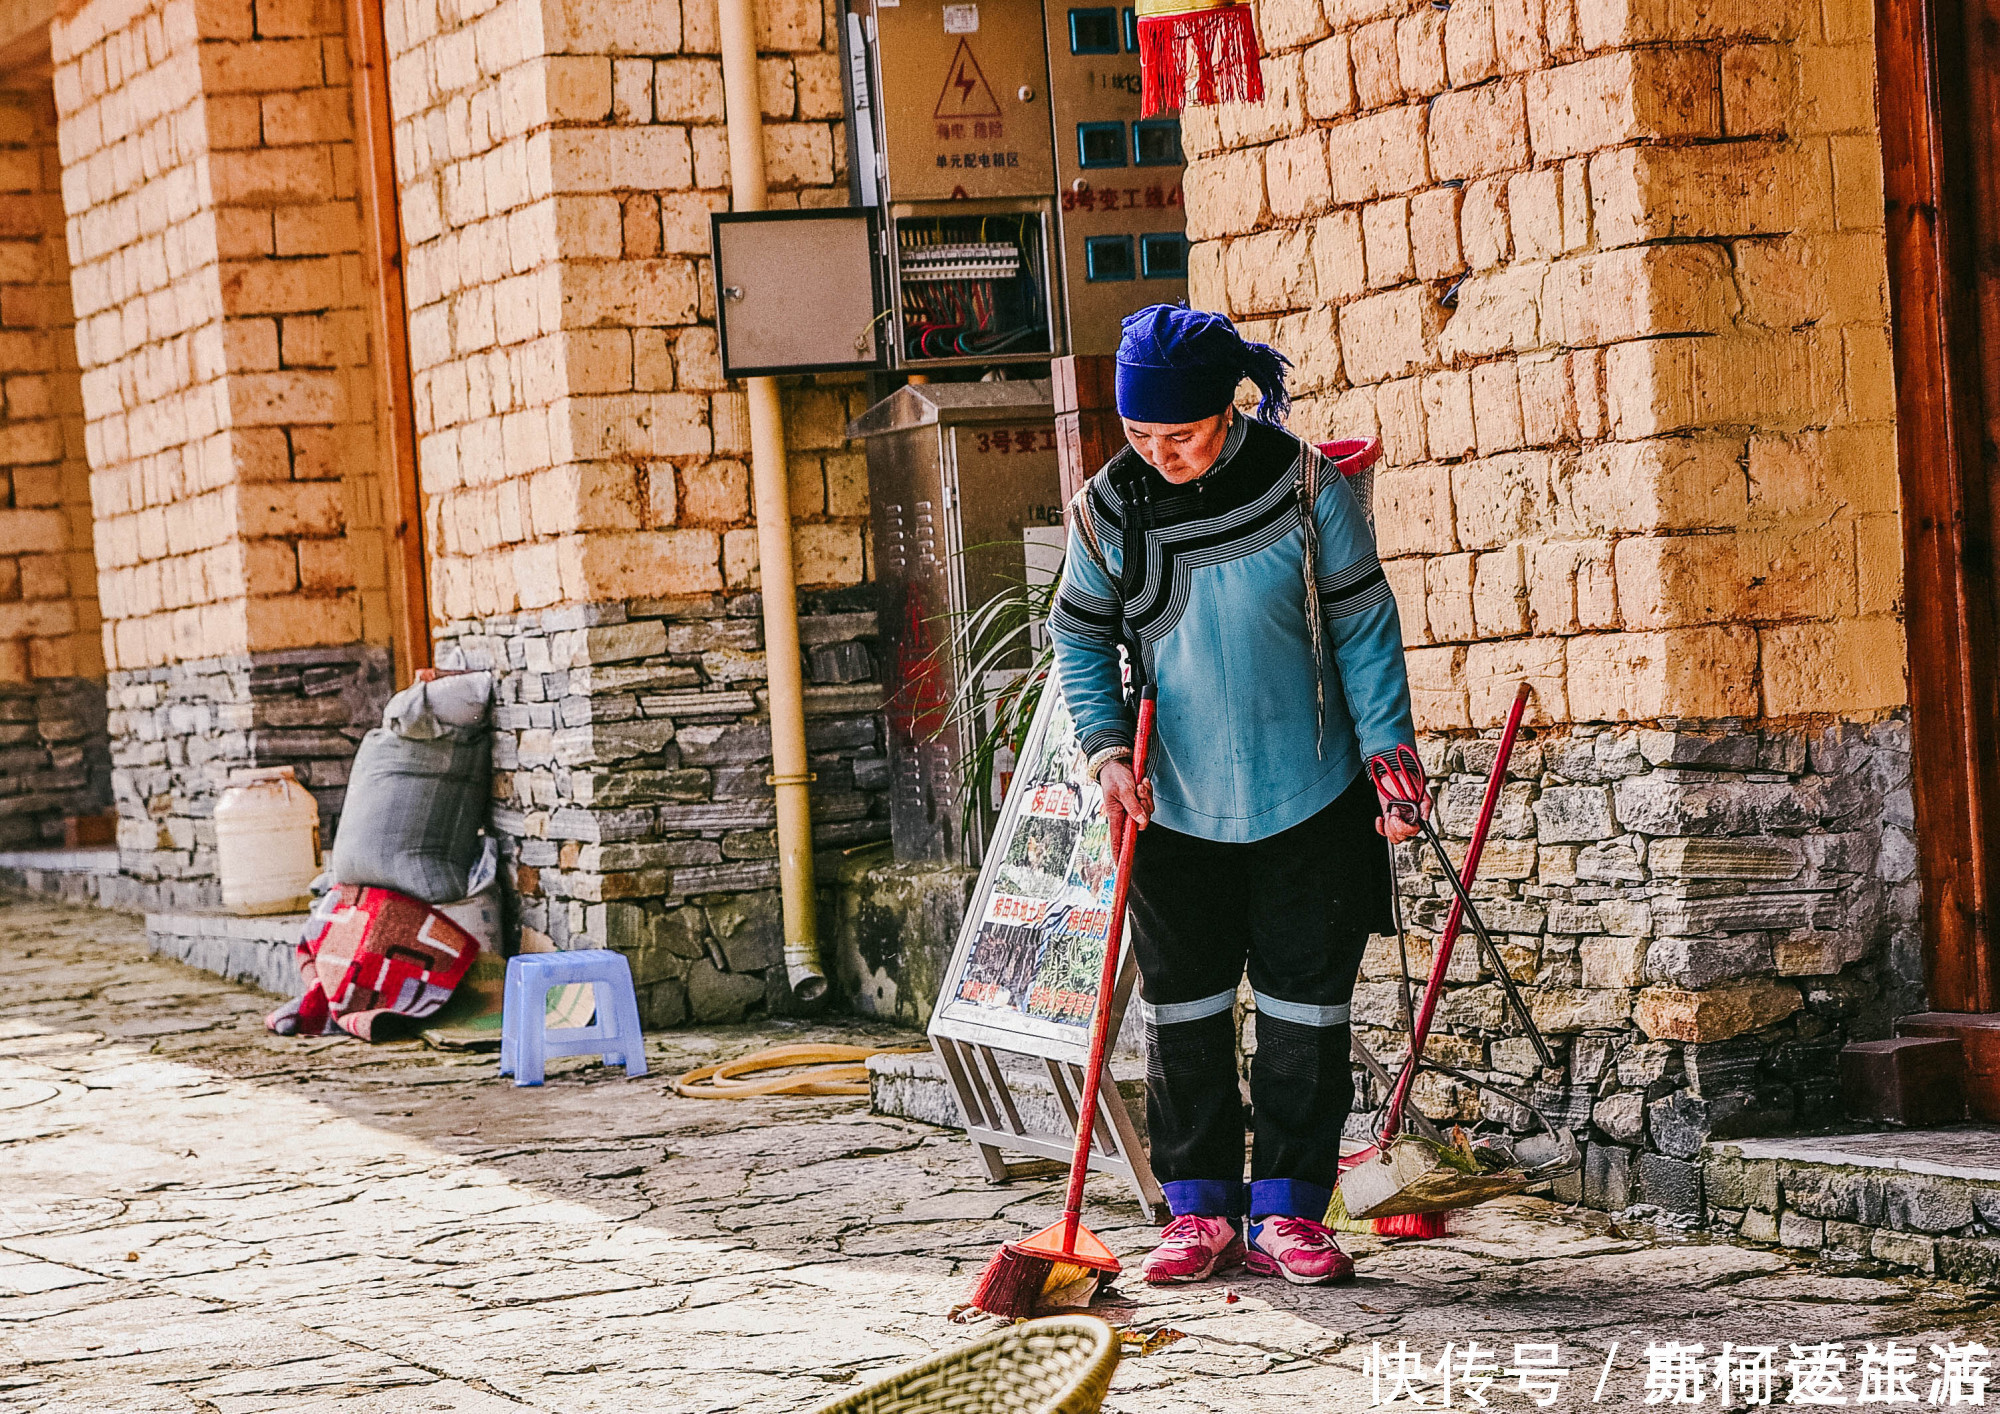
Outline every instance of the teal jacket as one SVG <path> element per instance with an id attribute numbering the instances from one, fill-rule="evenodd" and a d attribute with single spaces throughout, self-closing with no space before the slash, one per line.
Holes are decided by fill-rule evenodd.
<path id="1" fill-rule="evenodd" d="M 1091 479 L 1071 517 L 1067 557 L 1050 620 L 1058 677 L 1086 752 L 1133 741 L 1133 717 L 1121 687 L 1120 649 L 1140 654 L 1159 695 L 1151 764 L 1156 819 L 1169 829 L 1216 841 L 1250 842 L 1276 834 L 1317 814 L 1355 780 L 1366 758 L 1415 741 L 1397 609 L 1358 502 L 1329 460 L 1318 467 L 1316 591 L 1326 652 L 1316 665 L 1304 600 L 1304 535 L 1298 487 L 1301 458 L 1321 455 L 1285 431 L 1240 417 L 1214 467 L 1193 483 L 1173 486 L 1127 447 Z M 1320 730 L 1314 671 L 1324 684 L 1324 730 Z M 1076 517 L 1086 512 L 1096 535 L 1088 544 Z"/>

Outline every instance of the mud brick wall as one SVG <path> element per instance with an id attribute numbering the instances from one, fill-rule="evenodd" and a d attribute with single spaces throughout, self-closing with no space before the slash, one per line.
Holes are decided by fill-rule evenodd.
<path id="1" fill-rule="evenodd" d="M 0 846 L 19 848 L 62 843 L 64 817 L 101 813 L 111 802 L 103 669 L 81 388 L 76 360 L 61 195 L 55 107 L 49 92 L 0 92 Z"/>
<path id="2" fill-rule="evenodd" d="M 737 1020 L 753 1009 L 786 1006 L 777 869 L 761 606 L 755 593 L 630 601 L 455 625 L 440 640 L 440 663 L 498 671 L 494 826 L 508 863 L 509 895 L 524 947 L 611 947 L 629 955 L 647 1025 Z M 828 973 L 833 973 L 833 879 L 849 848 L 888 839 L 887 783 L 872 593 L 864 589 L 808 594 L 800 604 L 814 826 Z"/>
<path id="3" fill-rule="evenodd" d="M 1543 1073 L 1505 1025 L 1469 942 L 1433 1048 L 1443 1060 L 1531 1087 L 1590 1143 L 1589 1201 L 1699 1209 L 1691 1161 L 1700 1137 L 1830 1118 L 1833 1052 L 1847 1035 L 1876 1035 L 1916 982 L 1897 498 L 1870 9 L 1857 0 L 1642 6 L 1584 0 L 1269 0 L 1259 8 L 1268 99 L 1185 115 L 1193 303 L 1227 311 L 1298 361 L 1297 431 L 1383 439 L 1374 503 L 1380 547 L 1403 619 L 1423 751 L 1447 778 L 1444 814 L 1455 836 L 1469 833 L 1488 741 L 1522 679 L 1535 688 L 1527 746 L 1485 872 L 1492 922 L 1563 1063 Z M 1446 1083 L 1424 1087 L 1437 1113 L 1511 1125 L 1525 1117 Z M 1414 868 L 1405 875 L 1419 941 L 1442 914 L 1440 881 Z M 1379 950 L 1362 991 L 1374 1027 L 1397 1015 Z"/>
<path id="4" fill-rule="evenodd" d="M 434 601 L 450 622 L 642 597 L 754 590 L 758 544 L 749 516 L 747 400 L 720 375 L 707 218 L 731 201 L 714 2 L 662 5 L 636 0 L 392 0 L 385 10 L 407 263 L 415 408 Z M 829 0 L 772 0 L 757 7 L 766 158 L 773 207 L 846 204 L 836 8 Z M 797 575 L 802 585 L 850 585 L 865 578 L 866 492 L 861 456 L 844 442 L 845 421 L 863 407 L 857 385 L 809 380 L 786 387 Z"/>
<path id="5" fill-rule="evenodd" d="M 361 545 L 348 537 L 351 498 L 373 483 L 373 396 L 366 343 L 344 36 L 332 0 L 99 1 L 52 26 L 66 209 L 108 662 L 133 670 L 224 655 L 348 643 L 386 635 L 380 538 Z"/>
<path id="6" fill-rule="evenodd" d="M 1904 703 L 1898 526 L 1870 9 L 1856 0 L 1748 0 L 1686 8 L 1565 0 L 1276 0 L 1260 8 L 1270 95 L 1263 104 L 1192 111 L 1186 118 L 1193 302 L 1244 318 L 1300 362 L 1299 431 L 1383 437 L 1386 461 L 1374 491 L 1383 551 L 1406 626 L 1424 729 L 1493 725 L 1519 676 L 1533 680 L 1546 721 L 1872 714 Z"/>
<path id="7" fill-rule="evenodd" d="M 390 694 L 392 667 L 387 648 L 357 646 L 234 655 L 110 673 L 110 731 L 121 865 L 130 891 L 122 906 L 156 909 L 214 908 L 221 902 L 215 855 L 214 808 L 232 769 L 289 765 L 319 803 L 322 845 L 331 847 L 355 750 L 368 727 L 376 725 Z"/>
<path id="8" fill-rule="evenodd" d="M 81 387 L 76 361 L 53 98 L 46 93 L 0 91 L 0 683 L 103 677 Z"/>

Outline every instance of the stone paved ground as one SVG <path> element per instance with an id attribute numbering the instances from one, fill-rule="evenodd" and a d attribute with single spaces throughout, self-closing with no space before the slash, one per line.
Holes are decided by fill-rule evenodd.
<path id="1" fill-rule="evenodd" d="M 651 1076 L 635 1082 L 577 1065 L 537 1092 L 497 1082 L 491 1056 L 444 1056 L 410 1045 L 279 1041 L 258 1026 L 268 998 L 144 955 L 134 919 L 19 901 L 0 907 L 0 1406 L 83 1414 L 153 1411 L 774 1411 L 807 1409 L 902 1361 L 973 1337 L 942 1317 L 997 1242 L 1054 1218 L 1054 1184 L 989 1187 L 954 1134 L 869 1115 L 860 1100 L 701 1102 L 671 1096 L 666 1072 L 805 1035 L 907 1037 L 852 1025 L 734 1030 L 654 1038 Z M 1372 1341 L 1401 1339 L 1435 1357 L 1446 1341 L 1558 1341 L 1576 1369 L 1556 1407 L 1587 1406 L 1612 1341 L 1620 1342 L 1602 1403 L 1640 1406 L 1646 1340 L 1722 1342 L 1975 1338 L 2000 1346 L 1990 1301 L 1959 1289 L 1640 1231 L 1528 1199 L 1479 1210 L 1443 1242 L 1360 1245 L 1359 1285 L 1308 1292 L 1256 1281 L 1151 1292 L 1131 1282 L 1101 1313 L 1137 1328 L 1177 1327 L 1187 1338 L 1121 1368 L 1107 1408 L 1124 1411 L 1349 1409 L 1370 1401 L 1362 1360 Z M 1120 1252 L 1142 1248 L 1139 1214 L 1108 1185 L 1096 1190 L 1091 1219 Z M 1529 1408 L 1519 1393 L 1494 1391 L 1496 1407 Z"/>

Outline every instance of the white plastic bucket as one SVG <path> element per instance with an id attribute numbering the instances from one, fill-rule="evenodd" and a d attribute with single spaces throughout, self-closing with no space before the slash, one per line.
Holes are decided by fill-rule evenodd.
<path id="1" fill-rule="evenodd" d="M 315 799 L 296 779 L 292 767 L 235 771 L 214 812 L 224 908 L 245 915 L 304 911 L 310 904 L 310 885 L 321 869 L 318 809 Z"/>

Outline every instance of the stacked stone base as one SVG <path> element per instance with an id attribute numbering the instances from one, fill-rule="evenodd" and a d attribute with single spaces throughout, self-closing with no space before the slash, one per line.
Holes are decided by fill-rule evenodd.
<path id="1" fill-rule="evenodd" d="M 120 872 L 119 859 L 115 849 L 0 851 L 0 889 L 57 899 L 64 902 L 110 908 L 127 908 L 130 884 Z"/>
<path id="2" fill-rule="evenodd" d="M 62 845 L 66 818 L 101 814 L 110 808 L 112 794 L 105 684 L 86 679 L 66 678 L 0 685 L 0 850 Z"/>
<path id="3" fill-rule="evenodd" d="M 147 947 L 153 953 L 232 980 L 247 983 L 277 996 L 293 997 L 301 990 L 296 948 L 307 918 L 303 913 L 244 917 L 212 913 L 148 913 L 145 920 Z"/>
<path id="4" fill-rule="evenodd" d="M 1921 1005 L 1920 936 L 1906 722 L 1895 715 L 1874 723 L 1755 727 L 1726 722 L 1565 729 L 1518 745 L 1477 883 L 1484 919 L 1559 1063 L 1540 1065 L 1469 932 L 1455 949 L 1428 1054 L 1520 1094 L 1586 1145 L 1586 1165 L 1569 1196 L 1615 1212 L 1643 1202 L 1688 1220 L 1702 1212 L 1700 1154 L 1708 1140 L 1785 1133 L 1840 1119 L 1836 1055 L 1848 1040 L 1886 1036 L 1894 1016 Z M 1442 830 L 1461 847 L 1470 834 L 1497 743 L 1481 738 L 1431 742 L 1424 748 L 1440 792 Z M 1412 974 L 1420 988 L 1450 895 L 1437 859 L 1405 846 L 1398 860 Z M 1354 1008 L 1361 1037 L 1387 1059 L 1403 1049 L 1395 941 L 1379 940 L 1367 957 Z M 1526 1107 L 1430 1073 L 1416 1092 L 1433 1117 L 1521 1134 L 1540 1127 Z M 1362 1085 L 1364 1103 L 1380 1103 L 1377 1086 Z"/>
<path id="5" fill-rule="evenodd" d="M 929 1021 L 977 879 L 977 871 L 963 866 L 930 862 L 886 863 L 886 850 L 850 858 L 840 878 L 838 915 L 828 922 L 840 993 L 845 1007 L 861 1014 L 921 1026 Z"/>
<path id="6" fill-rule="evenodd" d="M 630 957 L 647 1026 L 740 1019 L 755 1010 L 784 1010 L 792 1005 L 783 967 L 769 713 L 759 596 L 753 594 L 601 603 L 452 626 L 439 639 L 440 664 L 494 670 L 498 676 L 493 824 L 505 855 L 512 917 L 526 946 L 614 947 Z M 852 852 L 888 838 L 887 787 L 871 589 L 806 596 L 800 614 L 814 831 L 823 936 L 838 911 L 832 882 Z"/>
<path id="7" fill-rule="evenodd" d="M 1708 1222 L 1713 1230 L 1750 1243 L 1820 1252 L 1831 1260 L 1864 1260 L 1980 1286 L 2000 1286 L 2000 1145 L 1991 1131 L 1940 1130 L 1712 1145 L 1704 1153 L 1703 1172 Z"/>
<path id="8" fill-rule="evenodd" d="M 354 645 L 230 656 L 110 674 L 109 692 L 114 792 L 122 863 L 143 909 L 190 910 L 219 908 L 221 900 L 215 852 L 214 809 L 232 770 L 289 765 L 319 804 L 322 842 L 333 841 L 355 750 L 368 729 L 376 725 L 394 685 L 389 649 Z"/>

